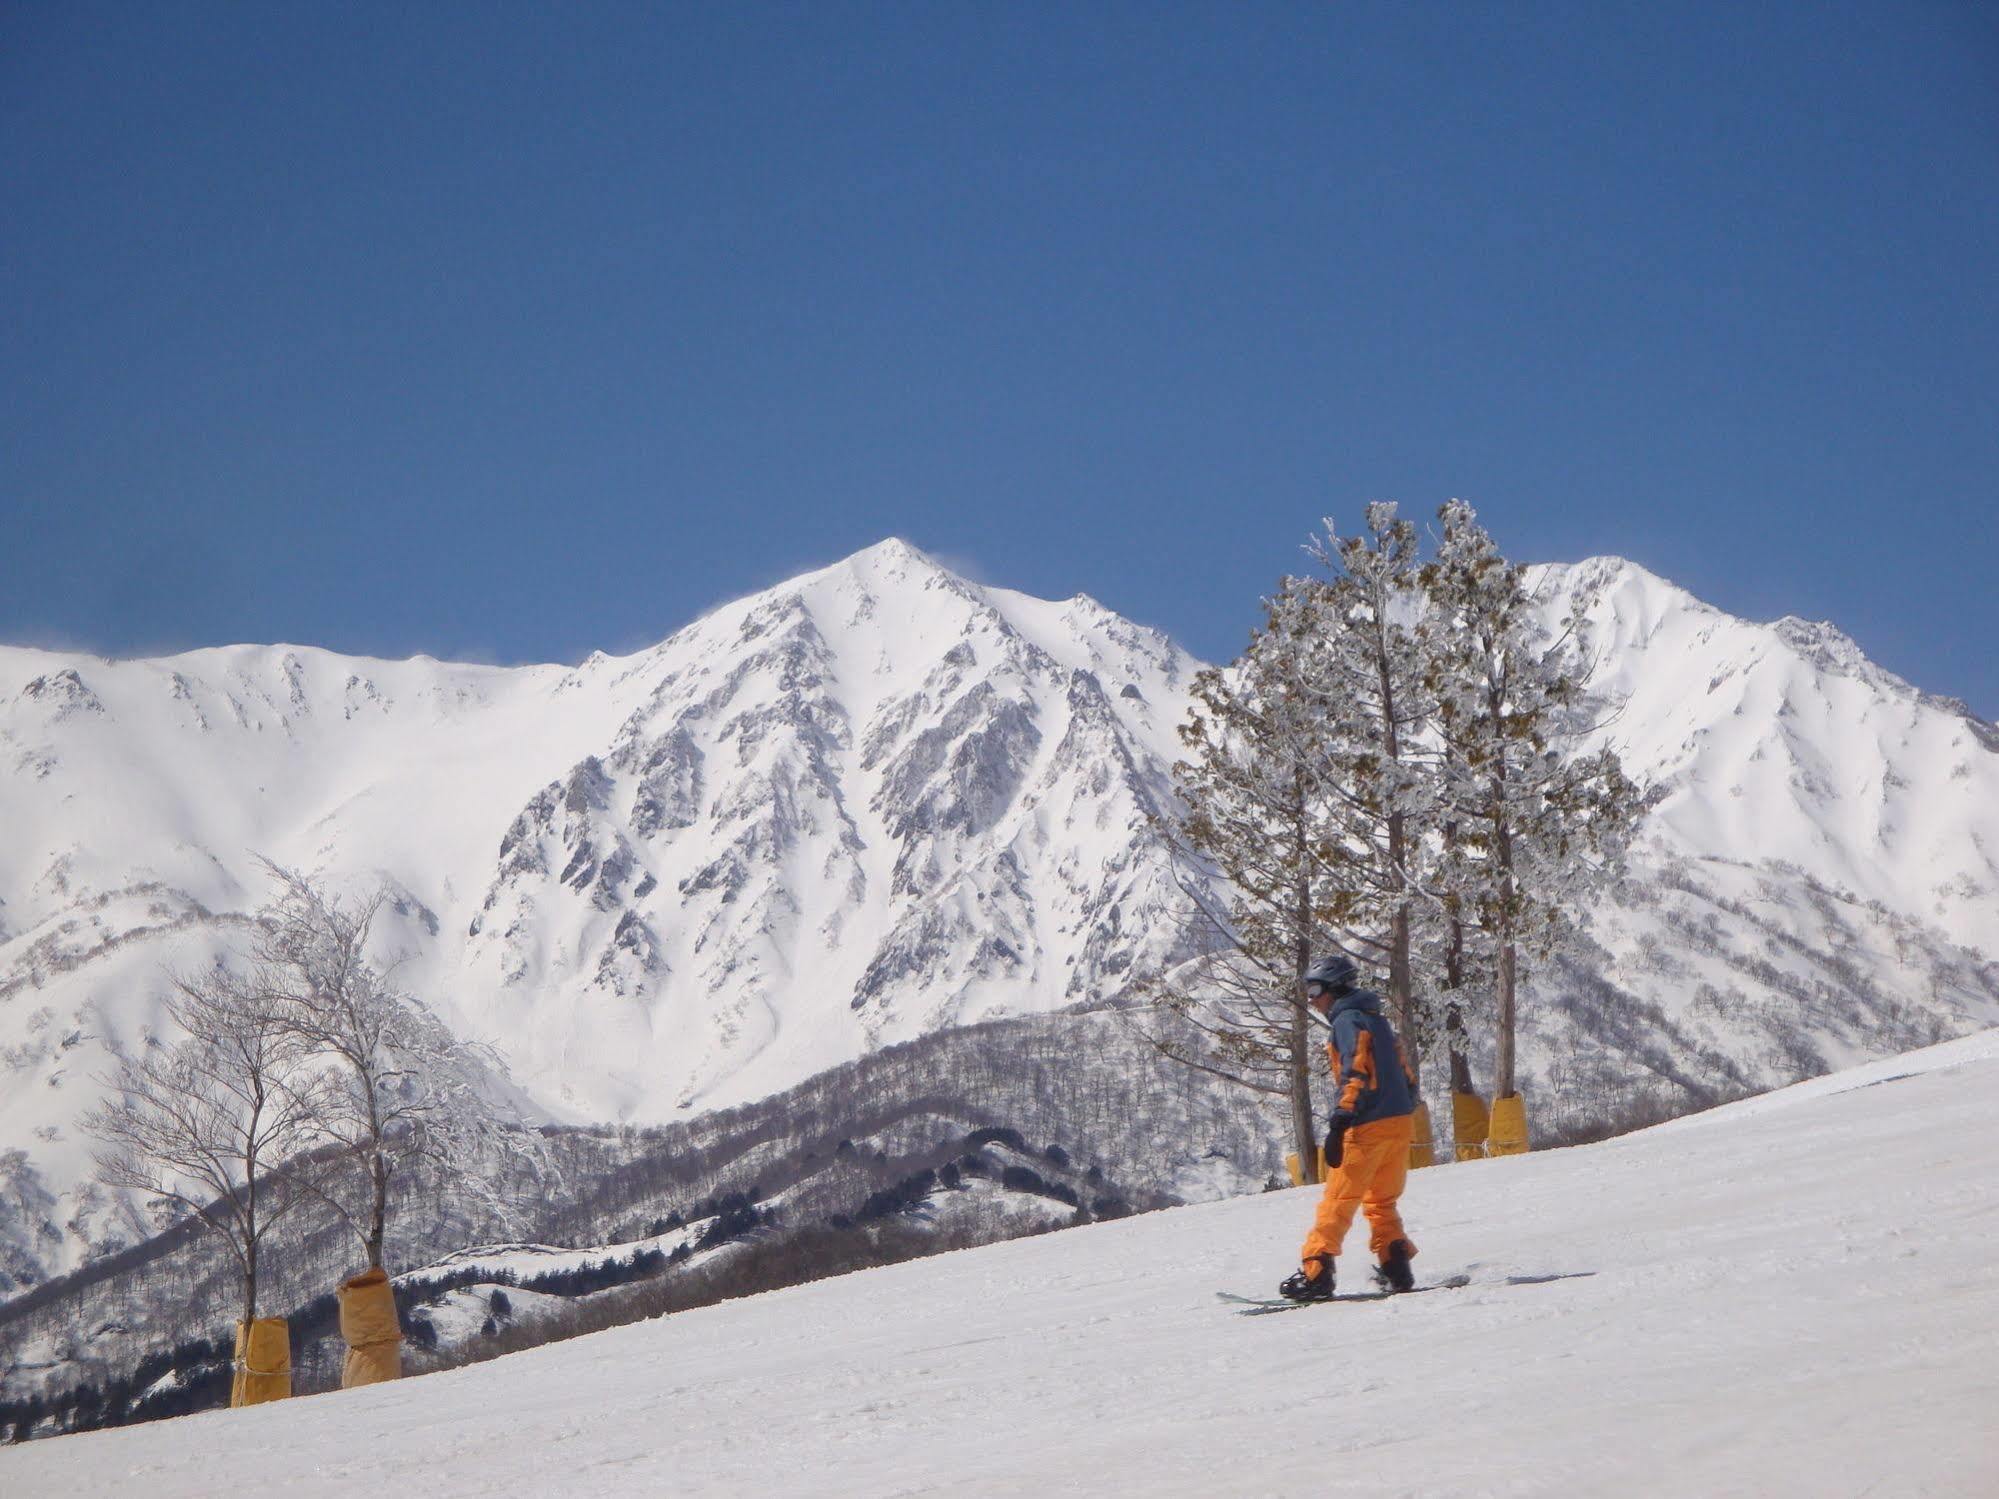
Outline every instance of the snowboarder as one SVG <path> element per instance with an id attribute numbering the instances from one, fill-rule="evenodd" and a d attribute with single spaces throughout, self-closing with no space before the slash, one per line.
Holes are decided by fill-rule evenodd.
<path id="1" fill-rule="evenodd" d="M 1299 1270 L 1279 1285 L 1280 1295 L 1295 1301 L 1331 1300 L 1334 1295 L 1334 1260 L 1357 1211 L 1365 1208 L 1376 1265 L 1375 1278 L 1386 1291 L 1408 1291 L 1414 1284 L 1410 1261 L 1416 1251 L 1405 1233 L 1396 1205 L 1407 1177 L 1413 1128 L 1413 1081 L 1377 994 L 1358 987 L 1358 971 L 1350 958 L 1338 955 L 1315 960 L 1305 976 L 1307 1002 L 1332 1033 L 1326 1049 L 1338 1088 L 1324 1150 L 1328 1172 L 1314 1227 L 1304 1243 Z"/>

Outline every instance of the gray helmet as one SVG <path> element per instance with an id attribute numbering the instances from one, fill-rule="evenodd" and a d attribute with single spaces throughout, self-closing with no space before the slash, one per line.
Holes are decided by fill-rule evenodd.
<path id="1" fill-rule="evenodd" d="M 1359 975 L 1356 965 L 1344 953 L 1316 958 L 1305 973 L 1304 980 L 1307 985 L 1317 984 L 1322 985 L 1337 998 L 1357 987 Z"/>

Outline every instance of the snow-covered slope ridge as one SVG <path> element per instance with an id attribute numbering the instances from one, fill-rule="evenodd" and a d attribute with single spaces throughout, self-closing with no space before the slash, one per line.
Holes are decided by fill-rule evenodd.
<path id="1" fill-rule="evenodd" d="M 806 1493 L 819 1496 L 1120 1494 L 1416 1495 L 1986 1496 L 1999 1488 L 1990 1330 L 1999 1319 L 1999 1261 L 1990 1252 L 1999 1181 L 1988 1142 L 1999 1132 L 1999 1032 L 1985 1034 L 1604 1145 L 1416 1172 L 1404 1203 L 1424 1280 L 1469 1273 L 1466 1289 L 1259 1317 L 1234 1316 L 1215 1291 L 1265 1292 L 1288 1266 L 1313 1207 L 1310 1189 L 1192 1207 L 838 1278 L 599 1334 L 413 1382 L 42 1442 L 0 1453 L 0 1481 L 22 1492 L 119 1493 L 139 1479 L 153 1499 L 206 1495 L 250 1453 L 282 1451 L 292 1494 L 410 1491 L 456 1496 Z M 1342 1259 L 1343 1279 L 1360 1279 L 1363 1253 Z M 1539 1285 L 1501 1285 L 1508 1276 L 1562 1276 Z"/>
<path id="2" fill-rule="evenodd" d="M 1585 633 L 1599 689 L 1613 706 L 1599 734 L 1660 798 L 1633 853 L 1632 876 L 1595 910 L 1598 957 L 1536 979 L 1525 1048 L 1544 1100 L 1559 1112 L 1625 1094 L 1648 1073 L 1666 1096 L 1697 1101 L 1766 1087 L 1999 1022 L 1999 732 L 1955 701 L 1926 694 L 1870 663 L 1834 626 L 1787 619 L 1763 626 L 1727 616 L 1633 563 L 1601 559 L 1533 571 L 1552 628 L 1579 596 L 1589 599 Z"/>
<path id="3" fill-rule="evenodd" d="M 1999 731 L 1955 700 L 1927 694 L 1871 663 L 1834 625 L 1788 618 L 1762 626 L 1728 616 L 1631 563 L 1601 558 L 1575 567 L 1538 569 L 1536 581 L 1557 609 L 1581 587 L 1598 591 L 1588 638 L 1601 667 L 1597 684 L 1622 708 L 1604 731 L 1634 774 L 1670 792 L 1649 826 L 1655 841 L 1691 855 L 1789 862 L 1823 882 L 1934 925 L 1952 939 L 1999 956 Z"/>

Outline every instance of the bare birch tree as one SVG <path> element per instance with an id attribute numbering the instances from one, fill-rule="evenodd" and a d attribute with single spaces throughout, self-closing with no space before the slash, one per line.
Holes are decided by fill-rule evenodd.
<path id="1" fill-rule="evenodd" d="M 395 964 L 370 955 L 371 933 L 388 896 L 380 889 L 350 904 L 289 869 L 264 861 L 277 892 L 260 914 L 254 948 L 259 992 L 305 1056 L 322 1065 L 315 1130 L 351 1169 L 322 1179 L 322 1196 L 362 1246 L 369 1268 L 381 1268 L 393 1185 L 420 1162 L 500 1216 L 508 1216 L 497 1169 L 504 1157 L 538 1159 L 539 1138 L 506 1115 L 491 1097 L 502 1068 L 485 1049 L 461 1040 L 393 980 Z"/>
<path id="2" fill-rule="evenodd" d="M 97 1179 L 109 1187 L 140 1193 L 158 1210 L 191 1214 L 227 1246 L 241 1274 L 243 1321 L 256 1320 L 261 1250 L 272 1229 L 306 1200 L 315 1163 L 304 1154 L 314 1142 L 323 1099 L 294 1032 L 252 986 L 219 966 L 201 977 L 175 979 L 166 1017 L 185 1037 L 170 1047 L 154 1041 L 103 1081 L 117 1096 L 88 1111 L 81 1123 L 104 1147 L 94 1155 Z"/>

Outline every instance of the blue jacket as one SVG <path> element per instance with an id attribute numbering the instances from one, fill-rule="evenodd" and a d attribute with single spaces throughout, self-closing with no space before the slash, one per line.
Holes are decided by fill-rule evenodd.
<path id="1" fill-rule="evenodd" d="M 1351 1109 L 1356 1125 L 1412 1114 L 1414 1105 L 1411 1081 L 1392 1027 L 1382 1012 L 1381 996 L 1367 990 L 1357 990 L 1337 1001 L 1327 1018 L 1332 1032 L 1328 1055 L 1336 1081 L 1334 1107 Z"/>

